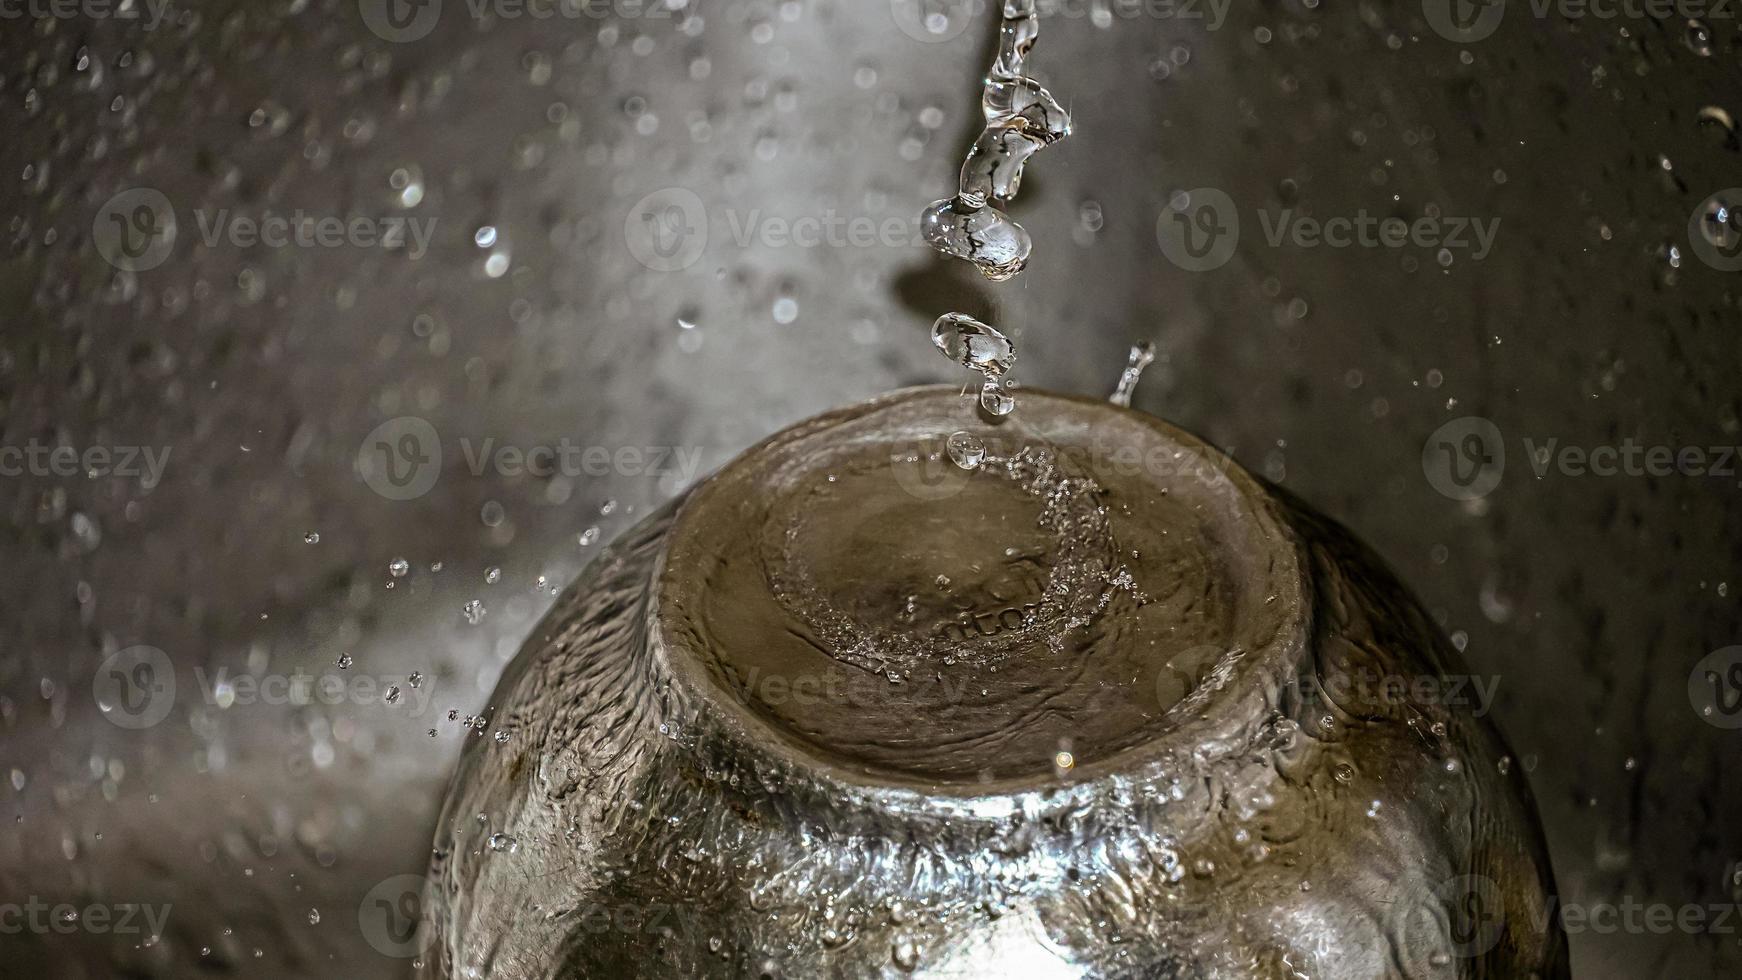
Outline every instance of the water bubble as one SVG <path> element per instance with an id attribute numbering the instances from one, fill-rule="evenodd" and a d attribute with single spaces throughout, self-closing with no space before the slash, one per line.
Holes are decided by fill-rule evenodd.
<path id="1" fill-rule="evenodd" d="M 965 431 L 958 431 L 951 434 L 946 441 L 948 455 L 957 466 L 965 470 L 973 470 L 979 467 L 986 457 L 986 447 L 980 439 Z"/>
<path id="2" fill-rule="evenodd" d="M 598 541 L 600 534 L 600 530 L 596 527 L 589 527 L 580 533 L 577 538 L 579 546 L 583 548 L 589 547 Z"/>
<path id="3" fill-rule="evenodd" d="M 340 670 L 349 669 L 354 663 L 353 657 L 349 654 L 342 654 L 337 659 L 336 664 Z"/>
<path id="4" fill-rule="evenodd" d="M 484 579 L 487 584 L 495 585 L 501 580 L 501 571 L 500 567 L 490 567 L 485 573 Z"/>
<path id="5" fill-rule="evenodd" d="M 310 908 L 307 914 L 307 921 L 312 925 L 320 924 L 321 919 L 321 915 L 318 909 Z"/>
<path id="6" fill-rule="evenodd" d="M 498 832 L 489 837 L 487 843 L 489 850 L 496 852 L 506 852 L 513 853 L 518 848 L 518 840 L 510 835 Z"/>
<path id="7" fill-rule="evenodd" d="M 388 567 L 390 575 L 394 578 L 401 578 L 408 574 L 410 569 L 410 565 L 409 561 L 403 558 L 395 558 L 390 563 Z"/>
<path id="8" fill-rule="evenodd" d="M 311 531 L 306 533 L 303 537 L 304 542 L 311 545 L 320 543 L 321 538 L 318 532 Z"/>

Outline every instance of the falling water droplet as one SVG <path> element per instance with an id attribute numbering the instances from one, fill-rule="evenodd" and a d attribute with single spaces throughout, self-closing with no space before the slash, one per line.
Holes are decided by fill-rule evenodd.
<path id="1" fill-rule="evenodd" d="M 981 391 L 980 401 L 982 408 L 993 416 L 1003 417 L 1009 415 L 1015 408 L 1015 399 L 1007 393 L 1002 385 L 997 380 L 986 380 Z"/>
<path id="2" fill-rule="evenodd" d="M 1123 407 L 1129 407 L 1135 390 L 1144 371 L 1155 359 L 1155 348 L 1153 342 L 1145 341 L 1131 347 L 1129 355 L 1128 363 L 1119 379 L 1115 390 L 1109 399 L 1112 404 Z"/>
<path id="3" fill-rule="evenodd" d="M 986 447 L 980 439 L 965 431 L 957 431 L 949 436 L 946 442 L 947 453 L 957 466 L 965 470 L 973 470 L 979 467 L 986 457 Z"/>
<path id="4" fill-rule="evenodd" d="M 949 359 L 963 366 L 980 372 L 990 378 L 1005 375 L 1013 366 L 1016 354 L 1014 346 L 999 330 L 964 314 L 950 313 L 936 319 L 932 331 L 932 341 L 935 347 Z"/>

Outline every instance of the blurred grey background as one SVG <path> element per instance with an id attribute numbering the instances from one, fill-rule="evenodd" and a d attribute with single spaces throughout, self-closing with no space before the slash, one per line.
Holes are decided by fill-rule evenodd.
<path id="1" fill-rule="evenodd" d="M 1735 132 L 1742 50 L 1733 16 L 1597 16 L 1582 6 L 1421 2 L 1054 2 L 1031 64 L 1077 120 L 1075 136 L 1035 157 L 1016 214 L 1037 239 L 1029 272 L 993 287 L 914 243 L 917 212 L 948 191 L 972 134 L 994 17 L 983 5 L 931 0 L 704 0 L 680 11 L 623 0 L 525 7 L 511 0 L 94 1 L 9 6 L 0 27 L 4 335 L 0 339 L 0 566 L 1 902 L 41 924 L 0 933 L 0 973 L 10 976 L 402 976 L 409 960 L 384 954 L 368 916 L 380 882 L 422 871 L 446 773 L 501 669 L 559 588 L 615 533 L 750 443 L 817 411 L 910 383 L 959 379 L 925 340 L 931 319 L 954 308 L 988 317 L 1018 338 L 1022 383 L 1078 392 L 1110 391 L 1133 341 L 1154 340 L 1160 354 L 1135 403 L 1197 432 L 1356 530 L 1417 589 L 1498 694 L 1493 708 L 1538 796 L 1565 905 L 1701 907 L 1703 927 L 1573 929 L 1577 978 L 1736 977 L 1742 924 L 1742 731 L 1724 726 L 1739 687 L 1739 472 L 1600 475 L 1561 464 L 1560 447 L 1736 446 L 1741 345 L 1733 228 L 1697 226 L 1710 197 L 1742 183 Z M 1239 243 L 1202 261 L 1165 250 L 1175 210 L 1214 199 L 1237 214 Z M 1337 247 L 1283 228 L 1363 215 L 1428 220 L 1438 238 Z M 164 910 L 162 939 L 52 913 L 61 904 Z M 276 246 L 250 236 L 271 215 L 296 221 Z"/>

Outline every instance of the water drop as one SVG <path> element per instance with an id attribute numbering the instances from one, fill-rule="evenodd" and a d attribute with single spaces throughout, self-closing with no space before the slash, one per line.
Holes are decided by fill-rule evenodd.
<path id="1" fill-rule="evenodd" d="M 932 341 L 935 347 L 949 359 L 992 378 L 1006 374 L 1013 366 L 1016 354 L 1014 344 L 997 329 L 964 314 L 950 313 L 936 319 L 932 331 Z"/>
<path id="2" fill-rule="evenodd" d="M 965 431 L 957 431 L 949 436 L 946 443 L 947 451 L 953 462 L 959 467 L 965 470 L 973 470 L 979 467 L 986 457 L 986 447 L 980 439 Z"/>
<path id="3" fill-rule="evenodd" d="M 401 578 L 408 574 L 410 567 L 408 560 L 401 558 L 395 558 L 389 564 L 388 569 L 391 576 L 395 578 Z"/>
<path id="4" fill-rule="evenodd" d="M 1001 417 L 1009 415 L 1014 409 L 1015 401 L 996 380 L 987 380 L 982 387 L 980 401 L 982 408 L 991 415 Z"/>
<path id="5" fill-rule="evenodd" d="M 1155 348 L 1153 342 L 1145 341 L 1131 347 L 1129 352 L 1128 363 L 1117 383 L 1116 389 L 1109 399 L 1112 404 L 1123 407 L 1129 407 L 1136 387 L 1140 380 L 1143 372 L 1155 359 Z"/>

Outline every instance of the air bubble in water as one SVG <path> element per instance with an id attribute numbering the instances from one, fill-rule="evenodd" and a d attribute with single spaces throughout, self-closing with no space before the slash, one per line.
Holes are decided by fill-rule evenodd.
<path id="1" fill-rule="evenodd" d="M 466 603 L 463 609 L 463 613 L 468 623 L 472 625 L 478 625 L 483 619 L 486 613 L 485 607 L 481 600 L 473 599 Z"/>
<path id="2" fill-rule="evenodd" d="M 518 840 L 513 836 L 503 833 L 494 833 L 488 839 L 488 849 L 495 852 L 507 852 L 512 853 L 518 848 Z"/>
<path id="3" fill-rule="evenodd" d="M 395 578 L 401 578 L 409 573 L 410 567 L 408 560 L 401 558 L 395 558 L 390 562 L 388 570 L 391 576 Z"/>
<path id="4" fill-rule="evenodd" d="M 973 470 L 979 467 L 986 457 L 986 447 L 980 439 L 965 431 L 957 431 L 949 436 L 946 442 L 947 452 L 953 462 L 959 467 L 965 470 Z"/>

